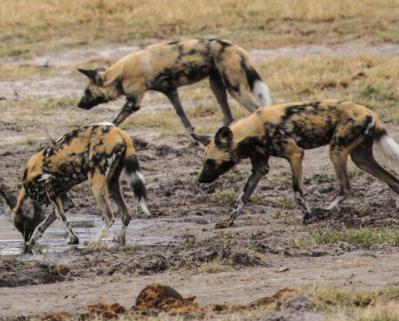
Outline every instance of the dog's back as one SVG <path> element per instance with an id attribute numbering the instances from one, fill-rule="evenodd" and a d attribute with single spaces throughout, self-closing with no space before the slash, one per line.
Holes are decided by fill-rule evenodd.
<path id="1" fill-rule="evenodd" d="M 57 194 L 66 191 L 75 185 L 87 180 L 88 174 L 96 168 L 104 174 L 109 170 L 108 166 L 109 162 L 117 157 L 121 157 L 126 149 L 126 142 L 121 130 L 110 123 L 98 123 L 78 128 L 68 133 L 36 154 L 29 160 L 23 178 L 23 182 L 29 196 L 39 201 L 43 201 L 48 198 L 44 193 L 45 189 L 40 186 L 48 183 L 48 177 L 52 176 Z"/>
<path id="2" fill-rule="evenodd" d="M 287 137 L 292 138 L 299 147 L 306 149 L 314 148 L 328 144 L 332 141 L 334 135 L 339 135 L 350 138 L 352 133 L 360 133 L 365 131 L 368 125 L 374 118 L 379 122 L 378 118 L 374 117 L 374 113 L 365 107 L 354 103 L 336 100 L 326 100 L 308 103 L 299 102 L 260 108 L 256 112 L 232 125 L 232 129 L 235 133 L 234 139 L 241 142 L 244 137 L 256 136 L 261 142 L 267 142 L 267 145 L 273 148 L 272 144 L 278 145 Z"/>

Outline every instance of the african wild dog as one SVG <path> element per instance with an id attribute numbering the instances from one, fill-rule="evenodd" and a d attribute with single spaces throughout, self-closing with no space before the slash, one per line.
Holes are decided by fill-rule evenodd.
<path id="1" fill-rule="evenodd" d="M 113 121 L 117 126 L 121 123 L 132 113 L 140 109 L 140 103 L 146 91 L 151 90 L 158 91 L 165 94 L 174 107 L 187 132 L 192 133 L 194 129 L 184 111 L 179 99 L 177 88 L 197 82 L 209 76 L 210 86 L 224 114 L 224 122 L 226 126 L 232 122 L 233 117 L 228 104 L 226 90 L 240 103 L 251 112 L 255 111 L 260 105 L 270 105 L 269 90 L 251 63 L 248 54 L 243 48 L 222 40 L 212 39 L 193 39 L 184 41 L 176 41 L 152 45 L 146 48 L 127 55 L 105 70 L 101 69 L 90 70 L 78 69 L 89 78 L 89 83 L 78 106 L 85 109 L 90 109 L 99 104 L 114 100 L 122 95 L 126 96 L 126 103 Z"/>
<path id="2" fill-rule="evenodd" d="M 119 237 L 119 242 L 124 245 L 127 227 L 130 221 L 130 213 L 122 195 L 119 180 L 122 170 L 125 170 L 128 179 L 135 195 L 138 199 L 142 210 L 146 216 L 151 216 L 145 203 L 146 193 L 143 177 L 141 173 L 132 140 L 128 134 L 110 123 L 98 123 L 79 128 L 63 136 L 53 143 L 48 145 L 29 160 L 23 176 L 23 185 L 20 191 L 12 214 L 15 226 L 24 237 L 27 250 L 57 218 L 62 222 L 70 238 L 70 244 L 76 244 L 80 241 L 71 228 L 65 217 L 62 198 L 69 189 L 78 184 L 88 180 L 97 203 L 103 214 L 104 225 L 91 243 L 99 242 L 115 221 L 114 215 L 110 207 L 109 192 L 113 196 L 122 216 L 122 227 Z M 52 203 L 54 210 L 49 216 L 44 216 L 42 211 L 32 209 L 32 204 L 27 214 L 24 206 L 25 200 L 28 196 L 38 206 Z M 11 198 L 10 204 L 14 205 Z"/>
<path id="3" fill-rule="evenodd" d="M 207 145 L 203 160 L 203 168 L 198 181 L 204 183 L 212 182 L 219 176 L 229 170 L 242 159 L 249 158 L 252 164 L 252 173 L 247 182 L 243 191 L 238 198 L 228 220 L 218 223 L 216 227 L 222 228 L 232 225 L 262 177 L 269 172 L 268 160 L 269 156 L 282 157 L 289 161 L 293 176 L 293 186 L 296 201 L 304 214 L 304 223 L 310 219 L 312 213 L 304 198 L 303 187 L 302 161 L 305 150 L 329 144 L 330 148 L 330 157 L 334 166 L 340 189 L 339 193 L 335 199 L 326 209 L 330 210 L 339 206 L 350 194 L 350 185 L 347 169 L 347 159 L 349 155 L 358 167 L 387 183 L 395 193 L 399 194 L 399 180 L 381 167 L 374 158 L 372 148 L 374 142 L 381 147 L 382 152 L 398 162 L 399 158 L 399 145 L 389 136 L 375 113 L 363 106 L 351 102 L 331 100 L 307 103 L 300 102 L 277 105 L 266 108 L 261 108 L 249 116 L 236 122 L 229 127 L 221 127 L 210 144 L 202 138 L 202 143 Z"/>

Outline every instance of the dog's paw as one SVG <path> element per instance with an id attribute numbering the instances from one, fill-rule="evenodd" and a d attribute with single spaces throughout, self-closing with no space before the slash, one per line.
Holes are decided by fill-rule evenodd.
<path id="1" fill-rule="evenodd" d="M 217 229 L 222 229 L 227 228 L 233 226 L 233 222 L 232 222 L 228 220 L 224 221 L 223 221 L 216 224 L 215 227 Z"/>

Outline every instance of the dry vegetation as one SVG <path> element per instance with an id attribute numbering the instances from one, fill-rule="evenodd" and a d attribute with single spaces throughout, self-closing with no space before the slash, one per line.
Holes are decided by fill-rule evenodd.
<path id="1" fill-rule="evenodd" d="M 149 41 L 187 36 L 214 36 L 227 38 L 251 47 L 275 46 L 310 43 L 333 43 L 361 38 L 373 41 L 399 41 L 399 34 L 397 27 L 399 9 L 398 0 L 367 0 L 359 1 L 343 0 L 339 1 L 319 0 L 254 0 L 236 1 L 224 0 L 220 1 L 204 0 L 189 1 L 181 0 L 166 1 L 152 0 L 81 0 L 78 4 L 73 0 L 47 1 L 11 0 L 0 2 L 0 41 L 8 44 L 0 48 L 0 55 L 27 55 L 47 48 L 57 48 L 98 43 L 145 43 Z"/>
<path id="2" fill-rule="evenodd" d="M 271 60 L 258 65 L 262 75 L 272 90 L 272 97 L 276 103 L 288 101 L 332 99 L 351 100 L 368 106 L 377 112 L 384 122 L 397 124 L 399 120 L 399 114 L 397 110 L 399 79 L 399 58 L 393 57 L 358 56 L 346 58 L 323 57 L 315 58 L 280 58 Z M 2 119 L 7 122 L 14 122 L 18 119 L 19 125 L 25 129 L 27 136 L 30 128 L 47 127 L 59 117 L 59 113 L 64 113 L 67 119 L 62 126 L 55 129 L 51 128 L 51 136 L 61 135 L 64 131 L 82 123 L 82 117 L 88 121 L 102 121 L 111 119 L 117 108 L 99 107 L 83 114 L 80 110 L 75 108 L 78 97 L 64 97 L 62 98 L 30 98 L 13 101 L 0 101 L 0 110 L 2 114 Z M 121 127 L 128 128 L 145 129 L 155 129 L 163 135 L 177 135 L 184 134 L 184 130 L 166 98 L 159 94 L 149 94 L 143 102 L 142 109 L 127 120 Z M 181 95 L 182 101 L 190 118 L 199 132 L 208 133 L 214 132 L 222 122 L 221 112 L 206 80 L 197 85 L 181 88 Z M 237 118 L 245 116 L 247 112 L 232 100 L 233 112 Z M 114 104 L 120 106 L 124 103 L 120 101 Z M 46 136 L 42 129 L 40 136 Z M 357 176 L 357 171 L 352 174 Z M 13 67 L 18 70 L 18 66 Z"/>
<path id="3" fill-rule="evenodd" d="M 399 42 L 399 0 L 362 1 L 344 0 L 337 1 L 321 0 L 263 0 L 239 1 L 133 0 L 82 0 L 78 2 L 71 0 L 5 0 L 0 2 L 0 43 L 0 56 L 9 59 L 51 50 L 119 43 L 139 45 L 172 38 L 196 36 L 209 36 L 222 37 L 238 42 L 248 49 L 309 44 L 329 44 L 361 39 L 367 43 Z M 350 54 L 350 56 L 288 57 L 265 60 L 257 63 L 257 67 L 270 87 L 274 101 L 317 100 L 331 98 L 350 100 L 364 104 L 377 112 L 390 128 L 399 123 L 398 101 L 399 97 L 399 57 Z M 84 113 L 75 107 L 78 97 L 65 96 L 60 98 L 28 98 L 0 101 L 1 126 L 9 126 L 5 131 L 15 131 L 17 138 L 4 137 L 0 142 L 1 147 L 35 147 L 50 137 L 54 138 L 83 123 L 110 120 L 122 104 L 120 100 L 112 106 L 103 106 Z M 345 292 L 338 289 L 310 288 L 303 291 L 316 303 L 318 311 L 326 311 L 331 321 L 395 321 L 399 319 L 399 288 L 388 288 L 372 292 Z M 341 243 L 367 248 L 377 245 L 398 248 L 399 240 L 395 228 L 334 229 L 323 226 L 321 230 L 308 233 L 302 238 L 285 240 L 291 247 L 304 249 L 320 246 L 334 246 Z M 161 139 L 185 135 L 172 107 L 162 95 L 148 94 L 145 99 L 141 110 L 126 121 L 122 127 L 136 132 L 155 133 Z M 221 124 L 222 116 L 207 82 L 181 89 L 182 102 L 195 126 L 202 133 L 211 133 Z M 70 76 L 73 65 L 62 68 L 49 66 L 7 64 L 0 62 L 0 81 L 39 79 L 61 74 Z M 188 274 L 200 274 L 230 272 L 233 268 L 219 258 L 180 272 Z M 238 195 L 234 187 L 226 186 L 207 198 L 210 205 L 228 208 Z M 283 194 L 280 199 L 267 199 L 253 195 L 252 204 L 271 205 L 282 210 L 293 207 L 293 202 Z M 266 313 L 261 310 L 214 317 L 211 320 L 254 320 Z M 290 184 L 290 177 L 286 175 L 276 176 L 269 181 L 277 186 Z M 231 100 L 234 115 L 239 119 L 248 113 Z M 244 181 L 245 174 L 231 172 L 228 183 Z M 182 320 L 161 315 L 147 320 Z M 359 177 L 363 172 L 351 168 L 350 177 Z M 319 177 L 332 182 L 331 173 L 322 173 Z M 131 320 L 125 316 L 119 320 Z"/>

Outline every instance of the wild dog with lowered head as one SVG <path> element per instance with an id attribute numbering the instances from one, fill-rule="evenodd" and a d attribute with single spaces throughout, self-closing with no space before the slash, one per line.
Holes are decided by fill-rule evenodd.
<path id="1" fill-rule="evenodd" d="M 23 185 L 20 191 L 12 214 L 14 223 L 16 227 L 25 238 L 26 249 L 35 243 L 57 217 L 62 223 L 70 238 L 70 244 L 77 244 L 79 241 L 66 219 L 64 212 L 62 197 L 72 187 L 85 181 L 89 180 L 93 194 L 103 215 L 104 225 L 92 242 L 99 242 L 108 231 L 114 222 L 115 218 L 110 206 L 109 193 L 113 196 L 121 213 L 122 223 L 119 239 L 120 244 L 125 244 L 126 231 L 131 217 L 127 206 L 122 195 L 119 178 L 124 169 L 126 174 L 135 195 L 139 201 L 142 210 L 146 216 L 151 216 L 145 203 L 146 195 L 144 179 L 141 173 L 132 140 L 128 134 L 110 123 L 98 123 L 79 128 L 63 136 L 36 154 L 28 161 L 23 178 Z M 28 197 L 38 205 L 53 204 L 54 212 L 44 217 L 33 217 L 24 211 L 24 201 Z M 42 211 L 33 211 L 33 216 L 42 215 Z M 26 224 L 27 220 L 31 224 Z M 30 237 L 26 237 L 27 233 Z"/>
<path id="2" fill-rule="evenodd" d="M 191 134 L 194 129 L 184 111 L 179 98 L 177 88 L 181 86 L 188 85 L 209 77 L 211 88 L 222 110 L 226 126 L 232 122 L 233 117 L 228 104 L 226 90 L 241 104 L 252 113 L 261 105 L 270 105 L 269 90 L 251 63 L 248 53 L 242 48 L 226 41 L 215 39 L 194 39 L 183 41 L 175 41 L 152 45 L 127 55 L 105 70 L 100 68 L 92 70 L 78 69 L 89 78 L 89 83 L 78 106 L 85 109 L 90 109 L 99 104 L 114 100 L 123 95 L 126 96 L 126 103 L 113 121 L 117 126 L 121 123 L 132 113 L 139 110 L 141 101 L 146 91 L 152 90 L 161 92 L 169 99 L 186 130 Z"/>
<path id="3" fill-rule="evenodd" d="M 199 183 L 209 183 L 230 169 L 242 159 L 249 158 L 252 164 L 252 173 L 236 202 L 228 220 L 218 223 L 216 227 L 221 228 L 232 226 L 260 180 L 269 171 L 268 160 L 270 156 L 281 157 L 287 159 L 291 167 L 293 178 L 293 188 L 296 200 L 304 215 L 304 223 L 310 218 L 312 213 L 304 198 L 303 185 L 302 160 L 306 149 L 311 149 L 330 144 L 330 158 L 333 164 L 339 184 L 340 191 L 334 200 L 326 209 L 330 210 L 338 207 L 349 196 L 351 191 L 347 168 L 347 159 L 349 155 L 353 161 L 359 168 L 384 181 L 397 195 L 399 191 L 399 180 L 381 167 L 374 158 L 372 148 L 374 142 L 381 147 L 384 154 L 398 162 L 399 158 L 399 146 L 387 133 L 377 115 L 365 107 L 351 102 L 332 100 L 324 101 L 306 103 L 302 102 L 290 103 L 259 109 L 249 116 L 236 122 L 229 127 L 223 127 L 218 130 L 213 140 L 208 143 L 202 135 L 202 143 L 207 145 L 203 160 L 203 168 L 199 178 Z M 399 203 L 397 198 L 397 208 Z"/>
<path id="4" fill-rule="evenodd" d="M 31 199 L 28 199 L 21 205 L 23 209 L 19 210 L 25 214 L 22 216 L 14 217 L 14 224 L 17 229 L 23 236 L 25 242 L 29 242 L 28 241 L 33 233 L 35 228 L 45 217 L 45 212 L 40 204 Z M 14 209 L 17 203 L 17 199 L 15 195 L 9 190 L 9 188 L 2 184 L 0 184 L 0 194 L 4 199 L 9 208 L 12 210 Z"/>

